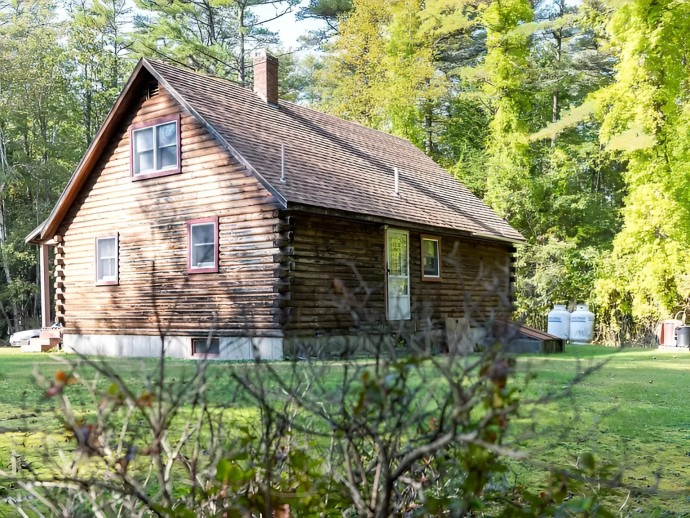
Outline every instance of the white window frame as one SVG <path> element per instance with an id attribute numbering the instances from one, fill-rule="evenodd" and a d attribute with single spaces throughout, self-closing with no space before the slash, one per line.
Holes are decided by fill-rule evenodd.
<path id="1" fill-rule="evenodd" d="M 192 356 L 197 357 L 218 357 L 220 354 L 220 348 L 221 346 L 219 337 L 215 337 L 211 338 L 191 338 L 191 348 Z M 205 349 L 207 348 L 211 350 L 201 351 L 197 350 L 202 348 Z"/>
<path id="2" fill-rule="evenodd" d="M 119 282 L 119 234 L 114 235 L 95 237 L 95 281 L 97 285 L 117 285 Z M 101 242 L 107 240 L 113 240 L 115 253 L 114 257 L 101 257 L 101 250 L 99 245 Z M 109 275 L 107 276 L 102 274 L 101 261 L 103 260 L 113 260 L 114 264 L 114 275 Z"/>
<path id="3" fill-rule="evenodd" d="M 390 321 L 411 320 L 411 288 L 410 265 L 410 245 L 409 232 L 405 230 L 393 228 L 387 228 L 385 236 L 386 270 L 386 306 L 387 319 Z M 390 255 L 392 252 L 389 245 L 389 239 L 394 236 L 405 239 L 406 256 L 404 259 L 406 263 L 406 267 L 401 275 L 392 275 L 390 265 Z M 407 290 L 406 295 L 396 295 L 390 291 L 395 287 L 396 280 L 406 282 Z"/>
<path id="4" fill-rule="evenodd" d="M 420 239 L 421 257 L 421 276 L 423 281 L 442 281 L 441 260 L 441 238 L 437 236 L 427 235 L 422 234 Z M 436 242 L 437 256 L 437 275 L 429 275 L 425 273 L 425 260 L 427 256 L 425 254 L 425 246 L 424 248 L 425 241 L 429 241 Z"/>
<path id="5" fill-rule="evenodd" d="M 131 162 L 130 168 L 132 179 L 137 180 L 154 177 L 175 174 L 181 171 L 181 155 L 180 120 L 179 116 L 172 116 L 139 123 L 131 127 L 130 134 L 131 146 L 130 144 Z M 137 135 L 145 131 L 152 131 L 152 148 L 144 151 L 153 153 L 153 168 L 143 171 L 137 170 L 139 162 L 138 157 L 143 151 L 137 149 Z M 175 124 L 175 143 L 163 147 L 158 145 L 158 128 L 171 124 Z M 176 164 L 163 167 L 158 164 L 159 158 L 159 153 L 161 149 L 174 147 L 175 147 Z"/>
<path id="6" fill-rule="evenodd" d="M 188 273 L 214 273 L 218 272 L 219 264 L 219 221 L 216 215 L 211 217 L 203 218 L 192 220 L 187 222 L 188 258 Z M 200 226 L 213 226 L 213 235 L 214 255 L 212 264 L 202 263 L 202 265 L 193 265 L 194 247 L 198 245 L 193 242 L 193 229 Z M 201 243 L 197 244 L 206 246 L 212 243 Z"/>

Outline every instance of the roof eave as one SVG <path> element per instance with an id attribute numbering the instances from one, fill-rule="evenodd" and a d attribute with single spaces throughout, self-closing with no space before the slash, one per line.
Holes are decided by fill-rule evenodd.
<path id="1" fill-rule="evenodd" d="M 518 238 L 494 234 L 474 232 L 466 230 L 449 227 L 420 223 L 392 218 L 355 212 L 300 203 L 290 202 L 286 210 L 330 216 L 344 217 L 351 220 L 362 221 L 375 224 L 403 226 L 422 231 L 443 231 L 454 234 L 484 241 L 490 240 L 510 244 L 522 244 L 526 240 L 521 236 Z"/>
<path id="2" fill-rule="evenodd" d="M 47 220 L 44 220 L 41 224 L 31 231 L 25 238 L 25 244 L 31 244 L 38 245 L 42 244 L 41 237 L 42 231 L 46 224 Z"/>
<path id="3" fill-rule="evenodd" d="M 50 215 L 42 225 L 40 235 L 34 236 L 30 242 L 39 243 L 48 239 L 56 231 L 70 207 L 94 164 L 107 144 L 105 137 L 113 131 L 113 126 L 117 118 L 122 116 L 122 112 L 129 98 L 130 90 L 138 79 L 145 60 L 140 59 L 125 86 L 111 109 L 75 170 L 67 185 L 60 196 Z"/>
<path id="4" fill-rule="evenodd" d="M 473 232 L 472 235 L 479 238 L 488 239 L 509 243 L 514 244 L 522 244 L 526 242 L 525 238 L 521 236 L 518 239 L 517 237 L 501 236 L 490 234 Z"/>

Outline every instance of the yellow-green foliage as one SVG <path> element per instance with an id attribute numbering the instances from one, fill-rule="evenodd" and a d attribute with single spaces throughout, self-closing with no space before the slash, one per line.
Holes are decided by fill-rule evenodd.
<path id="1" fill-rule="evenodd" d="M 515 202 L 525 197 L 514 195 L 528 186 L 527 178 L 529 174 L 527 131 L 524 114 L 529 104 L 528 96 L 522 91 L 526 81 L 525 72 L 527 68 L 529 52 L 529 34 L 514 30 L 522 24 L 532 21 L 534 14 L 531 4 L 526 0 L 511 0 L 504 2 L 492 2 L 482 15 L 487 32 L 487 52 L 484 67 L 488 77 L 484 88 L 494 109 L 494 117 L 491 123 L 488 154 L 487 200 L 503 217 L 516 220 L 521 209 Z"/>
<path id="2" fill-rule="evenodd" d="M 690 162 L 690 133 L 688 80 L 690 76 L 690 45 L 686 35 L 690 33 L 690 3 L 673 0 L 615 2 L 615 10 L 608 28 L 610 39 L 620 58 L 615 83 L 598 94 L 597 98 L 602 119 L 601 140 L 608 147 L 619 151 L 628 162 L 625 178 L 628 190 L 623 211 L 624 225 L 614 241 L 614 247 L 605 270 L 597 285 L 599 300 L 613 311 L 629 312 L 640 321 L 650 321 L 670 315 L 690 302 L 690 263 L 687 259 L 690 248 Z"/>
<path id="3" fill-rule="evenodd" d="M 423 138 L 419 122 L 423 105 L 444 93 L 444 78 L 437 74 L 433 62 L 433 36 L 439 29 L 424 13 L 422 0 L 398 0 L 391 2 L 382 2 L 375 0 L 354 0 L 352 13 L 340 23 L 339 35 L 331 49 L 332 53 L 321 76 L 324 108 L 335 115 L 403 136 L 420 145 Z M 426 22 L 422 27 L 422 16 Z"/>

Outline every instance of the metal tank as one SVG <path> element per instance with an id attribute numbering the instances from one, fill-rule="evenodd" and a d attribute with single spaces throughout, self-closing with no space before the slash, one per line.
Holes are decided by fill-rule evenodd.
<path id="1" fill-rule="evenodd" d="M 548 334 L 567 340 L 569 338 L 571 315 L 567 310 L 565 305 L 554 304 L 553 308 L 548 315 L 548 325 L 547 330 Z"/>
<path id="2" fill-rule="evenodd" d="M 578 304 L 575 311 L 570 315 L 570 338 L 571 342 L 580 343 L 589 343 L 593 340 L 594 324 L 594 314 L 588 310 L 588 304 Z"/>

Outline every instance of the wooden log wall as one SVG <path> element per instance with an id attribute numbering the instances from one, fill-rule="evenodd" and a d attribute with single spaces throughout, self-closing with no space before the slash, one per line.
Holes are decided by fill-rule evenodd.
<path id="1" fill-rule="evenodd" d="M 276 270 L 280 269 L 286 231 L 275 198 L 224 151 L 210 134 L 161 87 L 157 94 L 150 97 L 143 91 L 141 101 L 131 117 L 125 121 L 79 195 L 59 231 L 63 242 L 56 252 L 58 293 L 57 311 L 68 333 L 135 334 L 157 335 L 161 329 L 167 335 L 199 335 L 212 329 L 220 336 L 282 336 L 280 288 L 276 286 Z M 181 114 L 181 174 L 131 181 L 128 125 L 177 113 Z M 219 216 L 219 273 L 187 273 L 187 221 L 208 216 Z M 95 286 L 95 237 L 119 235 L 119 284 L 114 286 Z"/>
<path id="2" fill-rule="evenodd" d="M 318 336 L 322 334 L 346 334 L 356 332 L 380 333 L 389 329 L 386 317 L 385 230 L 382 225 L 307 214 L 292 215 L 294 234 L 294 258 L 286 336 Z M 511 246 L 449 235 L 424 233 L 441 238 L 442 282 L 421 281 L 421 232 L 410 231 L 411 320 L 405 324 L 413 331 L 444 327 L 446 318 L 468 317 L 478 324 L 497 318 L 506 318 L 512 310 L 510 258 Z"/>
<path id="3" fill-rule="evenodd" d="M 379 332 L 384 321 L 385 295 L 384 284 L 385 276 L 384 242 L 385 232 L 382 226 L 353 222 L 336 218 L 298 214 L 291 216 L 294 232 L 294 268 L 291 273 L 292 281 L 291 297 L 286 332 L 291 331 L 301 335 L 317 335 L 321 333 L 337 331 L 345 334 L 358 331 Z"/>
<path id="4" fill-rule="evenodd" d="M 437 237 L 441 238 L 441 281 L 423 281 L 421 261 L 421 232 L 410 232 L 410 273 L 412 310 L 415 330 L 444 327 L 446 318 L 466 318 L 475 325 L 481 325 L 486 322 L 509 317 L 513 309 L 510 277 L 511 245 L 472 240 L 458 236 L 436 233 L 424 233 L 425 236 Z"/>

